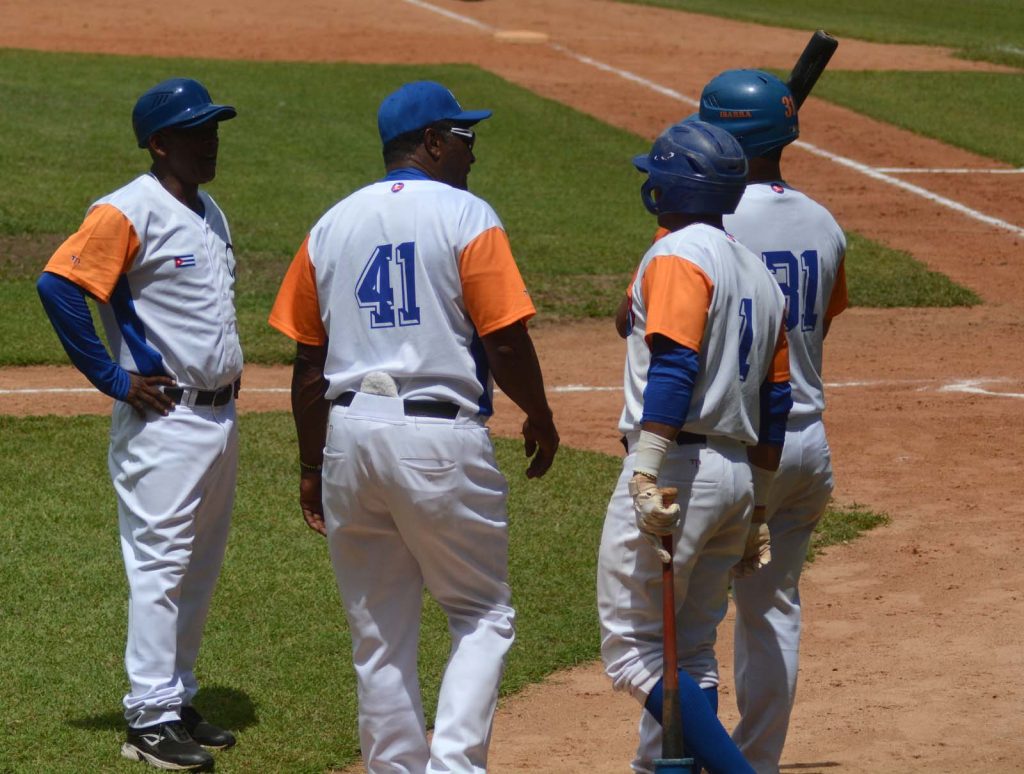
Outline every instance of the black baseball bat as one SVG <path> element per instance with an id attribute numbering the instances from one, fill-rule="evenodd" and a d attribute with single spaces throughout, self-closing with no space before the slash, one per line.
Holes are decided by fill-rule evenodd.
<path id="1" fill-rule="evenodd" d="M 787 82 L 797 109 L 801 107 L 830 60 L 838 45 L 838 40 L 819 28 L 812 36 L 796 63 Z"/>

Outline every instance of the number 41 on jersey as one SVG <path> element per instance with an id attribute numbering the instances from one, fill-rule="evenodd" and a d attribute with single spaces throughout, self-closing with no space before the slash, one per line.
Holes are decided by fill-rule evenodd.
<path id="1" fill-rule="evenodd" d="M 360 308 L 370 309 L 370 328 L 393 328 L 396 322 L 395 305 L 395 292 L 392 282 L 391 268 L 393 260 L 398 269 L 401 303 L 398 309 L 398 325 L 403 326 L 420 325 L 420 309 L 416 303 L 415 242 L 407 242 L 396 245 L 384 244 L 376 247 L 362 270 L 355 289 L 355 295 Z"/>

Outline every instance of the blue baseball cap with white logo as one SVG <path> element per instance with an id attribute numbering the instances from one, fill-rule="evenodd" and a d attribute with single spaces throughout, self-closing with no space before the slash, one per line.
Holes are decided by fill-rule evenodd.
<path id="1" fill-rule="evenodd" d="M 464 110 L 450 90 L 437 82 L 429 81 L 418 81 L 403 85 L 383 99 L 378 112 L 378 128 L 382 143 L 386 144 L 400 135 L 446 120 L 472 125 L 491 116 L 492 110 Z"/>

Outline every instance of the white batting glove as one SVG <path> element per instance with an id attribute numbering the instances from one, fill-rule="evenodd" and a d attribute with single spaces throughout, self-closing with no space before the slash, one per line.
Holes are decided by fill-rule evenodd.
<path id="1" fill-rule="evenodd" d="M 655 549 L 662 563 L 671 563 L 671 555 L 661 545 L 660 536 L 671 535 L 679 523 L 680 506 L 673 501 L 678 491 L 673 487 L 659 488 L 654 480 L 648 476 L 636 472 L 629 482 L 629 492 L 633 500 L 636 524 L 641 533 Z"/>
<path id="2" fill-rule="evenodd" d="M 770 538 L 770 531 L 764 520 L 764 507 L 755 508 L 755 515 L 750 525 L 743 555 L 739 562 L 731 569 L 732 578 L 743 578 L 751 575 L 771 562 Z"/>

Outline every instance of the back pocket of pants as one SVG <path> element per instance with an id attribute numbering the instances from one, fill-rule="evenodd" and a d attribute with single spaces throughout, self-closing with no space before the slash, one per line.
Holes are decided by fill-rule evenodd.
<path id="1" fill-rule="evenodd" d="M 456 461 L 442 458 L 438 459 L 428 458 L 404 457 L 400 459 L 401 466 L 425 476 L 443 476 L 455 470 L 456 466 Z"/>

